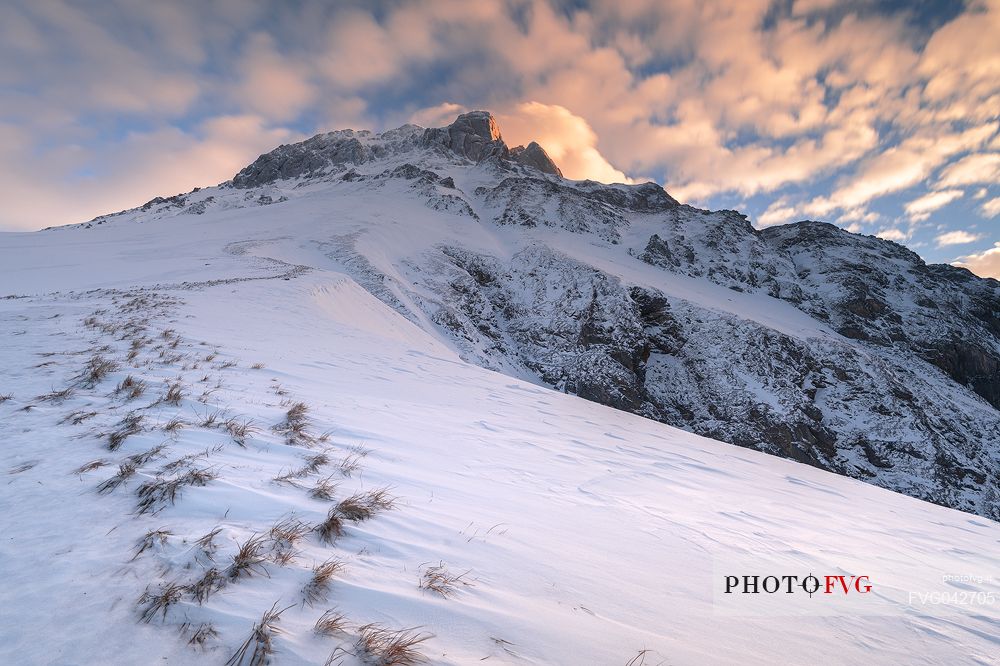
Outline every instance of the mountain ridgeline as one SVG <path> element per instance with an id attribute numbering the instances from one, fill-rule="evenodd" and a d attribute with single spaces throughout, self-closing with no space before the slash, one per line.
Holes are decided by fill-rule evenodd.
<path id="1" fill-rule="evenodd" d="M 360 222 L 343 228 L 317 220 L 308 243 L 382 301 L 457 350 L 468 361 L 710 437 L 786 457 L 950 507 L 1000 520 L 1000 283 L 951 266 L 926 264 L 914 253 L 893 242 L 850 233 L 827 223 L 808 221 L 757 230 L 739 212 L 702 210 L 679 203 L 654 183 L 627 185 L 568 180 L 538 143 L 509 149 L 493 116 L 474 111 L 441 128 L 402 127 L 378 134 L 344 129 L 267 152 L 222 185 L 151 202 L 138 209 L 96 219 L 87 225 L 107 224 L 122 216 L 139 221 L 219 209 L 281 205 L 297 216 L 296 202 L 320 190 L 357 198 Z M 431 212 L 442 224 L 421 230 L 421 242 L 399 251 L 374 251 L 369 241 L 382 218 L 400 218 L 399 205 Z"/>

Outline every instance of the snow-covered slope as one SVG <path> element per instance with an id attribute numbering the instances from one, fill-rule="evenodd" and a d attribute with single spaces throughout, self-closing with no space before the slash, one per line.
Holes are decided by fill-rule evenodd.
<path id="1" fill-rule="evenodd" d="M 377 645 L 365 651 L 361 638 L 409 628 L 430 638 L 415 647 L 431 664 L 997 663 L 1000 526 L 800 463 L 705 438 L 545 387 L 543 379 L 583 394 L 581 377 L 612 377 L 629 359 L 617 350 L 660 340 L 644 363 L 646 382 L 674 364 L 704 375 L 705 387 L 731 380 L 782 409 L 774 388 L 736 363 L 743 354 L 768 369 L 768 338 L 867 362 L 863 372 L 874 379 L 897 371 L 873 343 L 846 337 L 799 305 L 749 289 L 737 290 L 630 255 L 674 203 L 656 190 L 576 185 L 600 194 L 567 204 L 559 226 L 502 224 L 502 196 L 490 194 L 512 172 L 532 180 L 568 188 L 535 170 L 488 158 L 476 166 L 450 147 L 424 143 L 425 134 L 409 129 L 414 145 L 348 166 L 237 189 L 229 184 L 74 227 L 33 234 L 0 234 L 0 663 L 224 663 L 235 655 L 267 610 L 282 611 L 270 635 L 273 663 L 377 663 Z M 726 575 L 869 576 L 873 590 L 866 595 L 724 595 Z M 968 419 L 992 406 L 953 382 L 951 388 L 938 390 Z M 700 332 L 685 344 L 706 358 L 702 366 L 664 350 L 679 331 Z M 949 386 L 928 366 L 905 380 L 910 391 Z M 337 608 L 345 619 L 328 637 L 312 629 L 326 609 Z M 328 587 L 309 584 L 327 560 L 338 564 Z M 595 384 L 613 405 L 628 384 Z M 455 576 L 447 596 L 421 587 Z"/>
<path id="2" fill-rule="evenodd" d="M 153 221 L 179 230 L 204 253 L 203 238 L 216 238 L 212 269 L 223 266 L 237 239 L 251 242 L 238 249 L 265 260 L 286 257 L 313 267 L 345 272 L 374 295 L 471 362 L 708 436 L 801 461 L 937 503 L 994 518 L 1000 518 L 1000 285 L 951 266 L 928 266 L 904 247 L 875 238 L 853 235 L 825 223 L 805 222 L 758 232 L 738 212 L 708 212 L 680 205 L 657 185 L 623 186 L 564 180 L 541 148 L 508 150 L 491 115 L 479 112 L 464 115 L 449 127 L 426 130 L 410 125 L 378 135 L 348 130 L 330 133 L 262 155 L 229 183 L 162 200 L 70 229 L 51 230 L 53 243 L 101 243 L 107 230 L 143 242 Z M 195 280 L 208 266 L 177 266 L 170 280 Z M 150 270 L 177 259 L 163 254 L 139 262 L 135 270 Z M 37 270 L 6 290 L 39 289 Z"/>

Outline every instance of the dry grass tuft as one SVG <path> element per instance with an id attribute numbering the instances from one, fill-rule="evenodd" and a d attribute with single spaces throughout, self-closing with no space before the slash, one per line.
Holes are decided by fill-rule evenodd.
<path id="1" fill-rule="evenodd" d="M 140 515 L 152 512 L 157 512 L 166 506 L 175 504 L 177 494 L 183 486 L 204 486 L 218 476 L 215 472 L 207 468 L 198 470 L 190 470 L 182 475 L 172 479 L 157 478 L 143 483 L 136 492 L 139 498 L 137 511 Z"/>
<path id="2" fill-rule="evenodd" d="M 303 402 L 297 402 L 292 404 L 286 412 L 285 420 L 273 427 L 274 431 L 285 436 L 287 444 L 308 443 L 314 440 L 307 432 L 309 421 L 308 415 L 309 411 L 309 407 Z"/>
<path id="3" fill-rule="evenodd" d="M 313 529 L 304 522 L 292 516 L 287 518 L 280 520 L 273 525 L 269 532 L 269 537 L 276 547 L 280 548 L 293 546 Z"/>
<path id="4" fill-rule="evenodd" d="M 225 586 L 227 580 L 223 574 L 219 569 L 213 567 L 205 571 L 204 575 L 194 583 L 188 586 L 188 590 L 199 605 L 203 604 L 212 594 Z"/>
<path id="5" fill-rule="evenodd" d="M 95 354 L 88 362 L 80 378 L 85 386 L 92 388 L 98 384 L 112 372 L 118 369 L 118 364 L 112 360 L 107 359 L 99 354 Z"/>
<path id="6" fill-rule="evenodd" d="M 226 666 L 242 666 L 249 655 L 248 666 L 262 666 L 269 662 L 269 657 L 275 653 L 273 642 L 274 636 L 281 633 L 280 629 L 276 626 L 280 619 L 281 614 L 292 606 L 277 611 L 277 601 L 269 611 L 265 612 L 259 622 L 254 625 L 250 635 L 232 657 L 226 662 Z"/>
<path id="7" fill-rule="evenodd" d="M 103 494 L 109 493 L 127 482 L 127 480 L 135 474 L 136 470 L 136 466 L 128 461 L 120 464 L 118 473 L 101 483 L 97 488 L 98 493 Z"/>
<path id="8" fill-rule="evenodd" d="M 345 615 L 334 608 L 324 612 L 314 625 L 314 632 L 319 635 L 327 637 L 345 633 L 347 628 L 347 620 Z"/>
<path id="9" fill-rule="evenodd" d="M 140 622 L 149 623 L 160 612 L 164 620 L 170 606 L 180 601 L 185 590 L 184 586 L 176 583 L 164 583 L 156 593 L 150 592 L 148 587 L 138 601 L 138 605 L 145 606 L 141 611 Z"/>
<path id="10" fill-rule="evenodd" d="M 647 656 L 656 654 L 653 650 L 647 649 L 642 649 L 626 663 L 625 666 L 645 666 Z M 660 661 L 657 666 L 661 666 L 667 662 L 665 661 Z"/>
<path id="11" fill-rule="evenodd" d="M 163 425 L 163 431 L 170 433 L 175 433 L 179 431 L 188 425 L 186 422 L 179 418 L 175 417 Z"/>
<path id="12" fill-rule="evenodd" d="M 64 401 L 73 395 L 74 391 L 73 387 L 68 387 L 58 391 L 53 390 L 52 392 L 35 397 L 39 402 L 54 402 L 56 403 Z"/>
<path id="13" fill-rule="evenodd" d="M 303 591 L 304 602 L 312 606 L 320 600 L 325 600 L 334 577 L 343 571 L 345 565 L 342 561 L 332 558 L 313 567 L 313 574 L 309 582 L 304 586 Z"/>
<path id="14" fill-rule="evenodd" d="M 342 475 L 349 478 L 361 468 L 361 461 L 364 455 L 356 453 L 352 453 L 345 457 L 340 463 L 338 467 Z"/>
<path id="15" fill-rule="evenodd" d="M 234 441 L 234 442 L 245 448 L 247 437 L 258 431 L 254 425 L 252 420 L 248 419 L 242 420 L 233 417 L 224 422 L 224 427 Z"/>
<path id="16" fill-rule="evenodd" d="M 315 528 L 322 542 L 329 544 L 333 544 L 344 532 L 343 520 L 338 513 L 336 506 L 329 511 L 325 520 Z"/>
<path id="17" fill-rule="evenodd" d="M 215 640 L 218 636 L 218 632 L 211 623 L 203 623 L 192 630 L 190 623 L 185 623 L 181 628 L 181 632 L 185 633 L 191 629 L 191 635 L 188 641 L 188 645 L 205 650 L 208 642 Z"/>
<path id="18" fill-rule="evenodd" d="M 169 385 L 167 391 L 162 400 L 166 403 L 171 405 L 178 406 L 183 398 L 184 394 L 183 388 L 180 382 L 176 382 Z"/>
<path id="19" fill-rule="evenodd" d="M 463 579 L 471 572 L 467 571 L 460 574 L 453 574 L 447 570 L 443 563 L 439 563 L 438 565 L 424 569 L 419 586 L 421 589 L 431 591 L 439 594 L 443 597 L 448 597 L 455 593 L 459 586 L 472 586 L 472 583 Z"/>
<path id="20" fill-rule="evenodd" d="M 388 492 L 388 488 L 383 488 L 353 495 L 341 501 L 336 507 L 336 511 L 347 520 L 358 522 L 372 518 L 377 512 L 394 509 L 395 499 Z"/>
<path id="21" fill-rule="evenodd" d="M 274 478 L 274 481 L 281 483 L 290 483 L 294 485 L 295 480 L 303 478 L 311 474 L 318 472 L 320 468 L 330 462 L 329 455 L 322 453 L 305 458 L 306 464 L 302 467 L 296 470 L 289 471 Z"/>
<path id="22" fill-rule="evenodd" d="M 70 423 L 73 425 L 78 425 L 87 420 L 97 415 L 97 412 L 75 411 L 65 417 L 60 422 L 60 424 Z"/>
<path id="23" fill-rule="evenodd" d="M 265 364 L 261 362 L 255 362 L 257 363 L 253 363 L 250 367 L 253 369 L 257 369 L 257 370 L 265 368 Z"/>
<path id="24" fill-rule="evenodd" d="M 132 560 L 134 560 L 146 551 L 152 549 L 158 542 L 161 546 L 166 544 L 168 539 L 173 534 L 168 530 L 161 528 L 156 530 L 150 530 L 139 540 Z"/>
<path id="25" fill-rule="evenodd" d="M 138 433 L 142 431 L 142 423 L 144 419 L 143 415 L 133 412 L 129 412 L 120 422 L 117 429 L 108 436 L 109 440 L 108 449 L 115 452 L 125 441 L 130 436 Z"/>
<path id="26" fill-rule="evenodd" d="M 380 666 L 409 666 L 425 661 L 424 657 L 416 649 L 419 644 L 433 637 L 432 634 L 418 632 L 419 627 L 395 631 L 376 624 L 367 624 L 358 628 L 359 636 L 356 645 L 358 651 L 362 653 L 363 657 Z"/>
<path id="27" fill-rule="evenodd" d="M 0 404 L 12 399 L 14 395 L 10 394 L 0 394 Z"/>
<path id="28" fill-rule="evenodd" d="M 29 470 L 35 467 L 38 463 L 38 461 L 28 461 L 23 463 L 18 464 L 12 467 L 8 470 L 8 474 L 16 474 L 24 472 Z"/>
<path id="29" fill-rule="evenodd" d="M 119 383 L 114 392 L 117 395 L 124 394 L 127 401 L 135 399 L 143 395 L 147 386 L 144 381 L 136 379 L 133 376 L 129 375 Z"/>
<path id="30" fill-rule="evenodd" d="M 215 537 L 222 531 L 222 527 L 217 527 L 194 541 L 194 544 L 200 547 L 202 551 L 206 553 L 210 557 L 217 550 L 217 546 L 214 542 Z"/>
<path id="31" fill-rule="evenodd" d="M 254 534 L 239 546 L 237 553 L 233 556 L 233 560 L 226 572 L 227 577 L 232 581 L 243 577 L 251 577 L 255 574 L 267 575 L 267 571 L 263 566 L 267 559 L 267 540 L 265 536 Z"/>
<path id="32" fill-rule="evenodd" d="M 101 459 L 97 459 L 84 464 L 74 471 L 75 474 L 82 474 L 99 468 L 104 466 L 109 463 L 105 460 Z"/>
<path id="33" fill-rule="evenodd" d="M 338 485 L 338 484 L 332 481 L 332 476 L 319 480 L 315 486 L 309 491 L 308 495 L 314 499 L 325 501 L 333 501 Z"/>
<path id="34" fill-rule="evenodd" d="M 199 422 L 199 427 L 206 428 L 214 428 L 220 421 L 220 420 L 224 415 L 224 410 L 216 410 L 210 412 L 206 410 L 206 413 Z"/>
<path id="35" fill-rule="evenodd" d="M 146 451 L 129 456 L 127 459 L 137 467 L 141 467 L 151 460 L 158 457 L 162 457 L 164 452 L 167 448 L 167 444 L 160 444 Z"/>

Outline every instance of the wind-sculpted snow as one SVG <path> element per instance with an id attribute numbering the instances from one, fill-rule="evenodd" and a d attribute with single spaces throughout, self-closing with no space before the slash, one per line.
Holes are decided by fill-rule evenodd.
<path id="1" fill-rule="evenodd" d="M 240 233 L 254 226 L 281 227 L 294 245 L 315 249 L 312 261 L 331 264 L 350 274 L 373 294 L 475 363 L 718 439 L 780 455 L 938 503 L 995 518 L 1000 517 L 1000 286 L 956 267 L 926 265 L 914 253 L 886 240 L 851 234 L 825 223 L 804 222 L 758 231 L 738 211 L 704 211 L 680 204 L 656 184 L 618 185 L 571 181 L 517 160 L 525 151 L 509 151 L 493 118 L 476 111 L 443 128 L 404 127 L 379 134 L 346 130 L 276 149 L 221 186 L 165 199 L 90 224 L 180 218 L 190 213 L 240 220 Z M 275 244 L 259 249 L 263 257 L 276 251 Z M 306 264 L 290 249 L 285 259 Z"/>

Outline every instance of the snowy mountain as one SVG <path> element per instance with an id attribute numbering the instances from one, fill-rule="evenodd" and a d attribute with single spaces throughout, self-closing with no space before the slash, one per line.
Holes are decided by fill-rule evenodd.
<path id="1" fill-rule="evenodd" d="M 379 134 L 347 130 L 325 134 L 266 153 L 222 186 L 148 203 L 143 208 L 95 220 L 88 228 L 240 208 L 248 220 L 261 205 L 280 204 L 281 217 L 311 223 L 293 239 L 323 255 L 323 263 L 348 273 L 375 296 L 474 363 L 714 438 L 801 461 L 919 498 L 993 518 L 1000 517 L 1000 286 L 956 267 L 925 264 L 917 255 L 890 241 L 852 234 L 820 222 L 804 222 L 758 231 L 737 211 L 712 212 L 681 205 L 654 183 L 632 186 L 568 181 L 538 144 L 508 149 L 491 114 L 474 111 L 445 128 L 425 129 L 410 125 Z M 371 218 L 345 220 L 338 210 L 372 210 Z M 417 207 L 438 213 L 432 226 L 419 221 Z M 329 196 L 337 200 L 328 210 L 314 210 Z"/>
<path id="2" fill-rule="evenodd" d="M 998 497 L 998 284 L 957 269 L 927 265 L 899 246 L 811 221 L 757 232 L 738 213 L 702 211 L 679 204 L 658 186 L 566 181 L 540 145 L 509 149 L 491 116 L 477 111 L 444 128 L 328 133 L 263 155 L 231 181 L 74 226 L 0 237 L 0 462 L 3 466 L 0 606 L 12 619 L 0 624 L 0 663 L 149 663 L 406 664 L 404 657 L 440 664 L 968 663 L 995 664 L 1000 612 Z M 871 594 L 726 595 L 727 575 L 868 576 Z"/>

